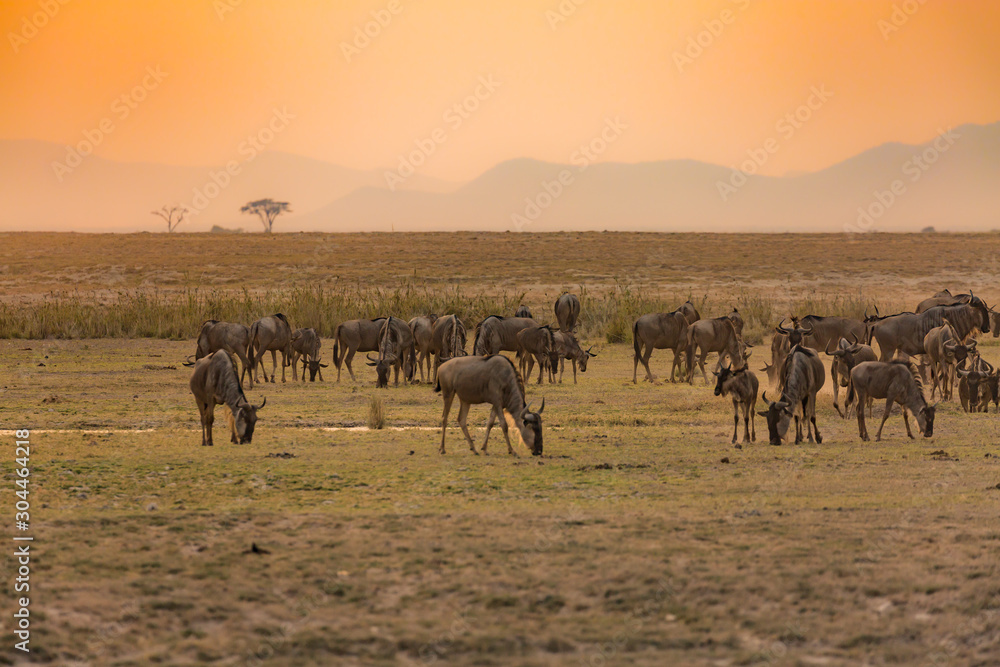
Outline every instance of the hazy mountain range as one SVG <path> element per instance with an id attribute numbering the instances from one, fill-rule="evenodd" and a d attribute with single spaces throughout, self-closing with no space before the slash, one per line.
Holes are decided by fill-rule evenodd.
<path id="1" fill-rule="evenodd" d="M 849 229 L 914 232 L 931 225 L 941 232 L 1000 229 L 1000 123 L 962 126 L 934 141 L 914 146 L 889 142 L 821 171 L 780 177 L 747 176 L 725 167 L 683 159 L 633 164 L 553 164 L 530 159 L 506 160 L 465 184 L 444 182 L 415 173 L 393 191 L 386 186 L 385 170 L 362 171 L 275 151 L 241 157 L 238 174 L 229 175 L 224 166 L 190 167 L 118 162 L 87 155 L 73 169 L 53 169 L 53 161 L 69 165 L 66 146 L 34 141 L 0 141 L 0 230 L 162 231 L 165 225 L 149 211 L 172 202 L 203 209 L 181 228 L 185 231 L 204 231 L 215 225 L 260 230 L 257 220 L 237 212 L 248 200 L 268 197 L 290 201 L 295 214 L 279 217 L 275 231 L 552 230 L 732 231 L 842 231 Z"/>

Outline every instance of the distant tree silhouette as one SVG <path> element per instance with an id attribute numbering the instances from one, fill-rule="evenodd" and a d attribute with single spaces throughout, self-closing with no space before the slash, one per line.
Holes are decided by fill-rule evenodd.
<path id="1" fill-rule="evenodd" d="M 260 219 L 264 227 L 265 232 L 272 233 L 275 219 L 282 213 L 291 212 L 290 205 L 288 202 L 279 202 L 268 198 L 249 202 L 240 209 L 241 213 L 257 215 Z"/>
<path id="2" fill-rule="evenodd" d="M 167 223 L 168 229 L 168 233 L 172 233 L 182 222 L 188 211 L 186 207 L 179 205 L 169 206 L 165 205 L 159 210 L 151 211 L 152 214 L 162 218 Z"/>

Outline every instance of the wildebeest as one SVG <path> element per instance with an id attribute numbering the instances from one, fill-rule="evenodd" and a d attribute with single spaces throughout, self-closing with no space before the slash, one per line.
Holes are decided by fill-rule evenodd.
<path id="1" fill-rule="evenodd" d="M 690 299 L 687 299 L 677 310 L 682 313 L 690 325 L 701 319 L 700 313 Z"/>
<path id="2" fill-rule="evenodd" d="M 411 330 L 417 355 L 417 366 L 419 370 L 422 383 L 424 380 L 424 365 L 427 369 L 427 379 L 431 380 L 431 360 L 432 354 L 430 350 L 433 328 L 438 317 L 434 313 L 426 316 L 417 316 L 409 320 L 408 324 Z"/>
<path id="3" fill-rule="evenodd" d="M 529 307 L 527 305 L 521 304 L 514 313 L 514 317 L 525 318 L 531 318 L 533 317 Z"/>
<path id="4" fill-rule="evenodd" d="M 972 293 L 953 295 L 949 290 L 945 289 L 920 302 L 915 309 L 915 313 L 920 314 L 933 307 L 946 305 L 969 304 L 972 298 Z"/>
<path id="5" fill-rule="evenodd" d="M 717 378 L 715 396 L 731 396 L 734 412 L 734 430 L 732 439 L 734 445 L 737 441 L 740 411 L 742 407 L 744 424 L 744 442 L 755 442 L 755 435 L 754 414 L 759 386 L 758 379 L 745 363 L 739 368 L 734 370 L 729 364 L 717 371 L 713 371 Z"/>
<path id="6" fill-rule="evenodd" d="M 233 439 L 240 444 L 251 443 L 257 419 L 257 411 L 264 407 L 267 398 L 257 407 L 248 402 L 241 388 L 237 374 L 237 365 L 233 357 L 223 349 L 196 361 L 189 385 L 199 410 L 202 430 L 202 446 L 213 446 L 212 433 L 215 406 L 225 404 L 232 414 L 233 422 L 231 429 Z"/>
<path id="7" fill-rule="evenodd" d="M 276 353 L 280 351 L 282 355 L 282 382 L 285 383 L 285 369 L 289 364 L 291 353 L 291 342 L 292 330 L 286 316 L 280 313 L 261 318 L 253 323 L 250 328 L 250 344 L 249 349 L 253 357 L 251 362 L 255 381 L 257 377 L 257 370 L 259 366 L 264 373 L 265 382 L 269 381 L 262 362 L 264 354 L 269 350 L 272 355 L 272 374 L 270 381 L 274 384 L 277 364 Z"/>
<path id="8" fill-rule="evenodd" d="M 466 355 L 465 347 L 467 340 L 467 331 L 461 319 L 454 315 L 450 315 L 436 319 L 429 345 L 429 349 L 434 358 L 434 369 L 430 379 L 434 379 L 441 364 L 452 358 Z"/>
<path id="9" fill-rule="evenodd" d="M 478 454 L 467 427 L 467 416 L 471 404 L 489 403 L 492 407 L 482 450 L 486 453 L 489 436 L 495 421 L 498 420 L 507 442 L 509 454 L 515 454 L 511 445 L 505 413 L 510 415 L 524 442 L 533 455 L 542 455 L 543 443 L 541 414 L 544 409 L 544 398 L 538 412 L 532 412 L 525 402 L 524 386 L 512 362 L 502 355 L 470 356 L 450 359 L 439 368 L 434 390 L 441 393 L 444 400 L 440 453 L 445 454 L 445 440 L 448 416 L 455 396 L 461 401 L 458 422 L 473 453 Z"/>
<path id="10" fill-rule="evenodd" d="M 338 372 L 337 381 L 340 382 L 341 366 L 345 363 L 352 380 L 356 379 L 352 369 L 352 361 L 356 352 L 370 352 L 378 350 L 379 334 L 386 319 L 385 316 L 369 320 L 365 319 L 345 321 L 337 326 L 334 332 L 334 345 L 333 349 L 334 361 Z"/>
<path id="11" fill-rule="evenodd" d="M 705 359 L 710 352 L 719 352 L 719 360 L 717 366 L 721 368 L 724 358 L 728 355 L 732 363 L 741 359 L 743 342 L 740 335 L 745 322 L 735 307 L 730 314 L 721 317 L 700 320 L 689 326 L 686 336 L 687 364 L 687 381 L 693 384 L 694 368 L 696 360 L 707 385 L 709 381 L 705 370 Z"/>
<path id="12" fill-rule="evenodd" d="M 521 377 L 529 381 L 535 362 L 539 364 L 539 371 L 538 384 L 542 384 L 545 372 L 551 369 L 550 353 L 555 347 L 554 335 L 550 326 L 545 325 L 534 327 L 529 327 L 521 330 L 516 335 L 518 349 L 517 356 L 520 366 Z"/>
<path id="13" fill-rule="evenodd" d="M 248 377 L 248 389 L 253 387 L 253 377 L 250 371 L 251 364 L 248 358 L 248 352 L 250 344 L 250 328 L 243 324 L 226 322 L 215 320 L 207 320 L 201 325 L 197 341 L 197 348 L 194 362 L 185 362 L 185 366 L 194 366 L 196 361 L 209 355 L 219 350 L 224 350 L 237 356 L 242 364 L 240 378 L 241 386 L 244 376 Z"/>
<path id="14" fill-rule="evenodd" d="M 904 423 L 909 437 L 914 438 L 909 425 L 907 410 L 915 415 L 920 432 L 926 437 L 932 437 L 935 411 L 935 406 L 928 405 L 923 395 L 922 386 L 918 369 L 911 363 L 896 361 L 871 361 L 858 364 L 851 372 L 846 403 L 848 409 L 854 400 L 858 400 L 858 408 L 857 412 L 860 438 L 864 441 L 870 440 L 866 425 L 863 406 L 867 398 L 880 399 L 887 399 L 880 425 L 875 440 L 879 441 L 884 424 L 890 415 L 893 404 L 898 402 L 902 407 Z"/>
<path id="15" fill-rule="evenodd" d="M 416 359 L 412 332 L 407 324 L 403 320 L 390 316 L 383 324 L 378 336 L 378 358 L 373 360 L 368 356 L 369 361 L 368 365 L 375 367 L 377 374 L 376 388 L 387 388 L 390 370 L 393 371 L 395 387 L 399 385 L 399 373 L 403 371 L 404 381 L 412 381 Z"/>
<path id="16" fill-rule="evenodd" d="M 972 340 L 966 343 L 958 339 L 949 322 L 946 318 L 943 324 L 928 331 L 924 338 L 925 358 L 929 364 L 933 383 L 931 393 L 931 400 L 940 387 L 941 398 L 948 401 L 952 396 L 956 369 L 976 347 L 976 341 Z"/>
<path id="17" fill-rule="evenodd" d="M 572 294 L 567 293 L 560 296 L 556 301 L 554 305 L 554 311 L 560 330 L 570 332 L 574 332 L 578 321 L 581 306 L 578 297 Z"/>
<path id="18" fill-rule="evenodd" d="M 572 333 L 561 331 L 555 331 L 553 336 L 555 348 L 550 358 L 550 362 L 555 372 L 555 363 L 558 363 L 559 383 L 561 383 L 565 365 L 565 360 L 570 360 L 572 365 L 574 385 L 577 383 L 577 367 L 579 363 L 580 373 L 586 372 L 589 359 L 598 355 L 592 351 L 593 347 L 584 350 Z"/>
<path id="19" fill-rule="evenodd" d="M 293 332 L 291 341 L 293 378 L 297 378 L 297 365 L 300 358 L 302 362 L 302 381 L 306 380 L 306 372 L 308 368 L 310 381 L 315 382 L 317 375 L 322 382 L 322 368 L 326 368 L 329 364 L 322 364 L 319 352 L 321 345 L 321 338 L 313 328 L 300 328 Z"/>
<path id="20" fill-rule="evenodd" d="M 831 364 L 831 378 L 833 386 L 834 401 L 833 405 L 841 417 L 847 418 L 847 413 L 843 412 L 839 405 L 839 388 L 848 386 L 850 372 L 857 363 L 876 360 L 877 356 L 870 346 L 858 342 L 856 336 L 851 344 L 847 339 L 841 338 L 836 349 L 832 351 L 826 350 L 825 353 L 833 357 Z"/>
<path id="21" fill-rule="evenodd" d="M 637 383 L 637 368 L 640 360 L 646 371 L 646 380 L 652 382 L 654 377 L 650 370 L 648 361 L 654 349 L 669 349 L 673 351 L 673 360 L 671 368 L 670 381 L 674 383 L 676 371 L 680 367 L 683 351 L 687 342 L 688 320 L 683 311 L 679 309 L 669 313 L 651 313 L 640 316 L 632 325 L 634 357 L 633 383 Z"/>
<path id="22" fill-rule="evenodd" d="M 538 322 L 531 318 L 519 317 L 505 317 L 492 315 L 483 319 L 476 327 L 473 348 L 473 354 L 480 356 L 485 356 L 497 354 L 502 351 L 517 352 L 516 334 L 525 328 L 538 326 Z"/>
<path id="23" fill-rule="evenodd" d="M 959 378 L 959 393 L 960 401 L 965 412 L 987 412 L 989 403 L 992 397 L 990 382 L 995 375 L 995 368 L 983 359 L 977 352 L 966 359 L 967 368 L 957 370 Z"/>
<path id="24" fill-rule="evenodd" d="M 841 339 L 862 341 L 866 339 L 867 328 L 865 322 L 852 318 L 833 316 L 808 315 L 801 318 L 792 315 L 792 328 L 784 328 L 784 319 L 775 329 L 775 335 L 772 341 L 772 365 L 763 369 L 768 371 L 769 379 L 774 380 L 776 371 L 788 350 L 794 345 L 799 344 L 817 351 L 827 351 L 838 344 Z"/>
<path id="25" fill-rule="evenodd" d="M 765 391 L 763 398 L 769 409 L 757 413 L 767 418 L 770 443 L 778 446 L 787 432 L 790 420 L 794 415 L 796 423 L 796 443 L 802 442 L 802 430 L 798 411 L 801 407 L 802 420 L 807 422 L 807 433 L 809 442 L 813 442 L 813 432 L 816 444 L 822 442 L 815 420 L 816 395 L 825 382 L 825 369 L 818 355 L 814 350 L 797 344 L 790 351 L 779 371 L 779 383 L 781 394 L 778 400 L 773 402 L 767 400 Z"/>
<path id="26" fill-rule="evenodd" d="M 867 343 L 878 342 L 880 350 L 880 360 L 889 361 L 896 351 L 900 350 L 911 356 L 924 354 L 924 338 L 931 329 L 942 325 L 945 319 L 949 321 L 957 339 L 964 340 L 977 327 L 983 333 L 989 332 L 990 320 L 987 307 L 979 297 L 972 297 L 970 303 L 947 306 L 936 306 L 918 314 L 901 314 L 888 317 L 870 325 Z"/>

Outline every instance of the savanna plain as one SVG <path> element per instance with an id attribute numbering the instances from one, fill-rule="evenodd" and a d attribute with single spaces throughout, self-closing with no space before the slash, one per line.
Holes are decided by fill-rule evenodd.
<path id="1" fill-rule="evenodd" d="M 843 421 L 833 409 L 829 382 L 819 397 L 818 423 L 824 443 L 768 445 L 765 419 L 756 418 L 757 442 L 732 445 L 732 405 L 696 374 L 693 384 L 668 382 L 670 351 L 653 353 L 655 381 L 632 383 L 631 321 L 641 313 L 674 309 L 690 297 L 706 317 L 741 309 L 755 369 L 768 360 L 772 327 L 789 315 L 906 311 L 942 288 L 973 291 L 991 305 L 1000 300 L 1000 235 L 909 235 L 409 234 L 175 234 L 97 235 L 0 233 L 0 411 L 4 428 L 3 505 L 14 533 L 14 429 L 31 428 L 33 562 L 31 662 L 58 665 L 992 665 L 1000 663 L 1000 443 L 1000 415 L 963 413 L 957 402 L 939 403 L 933 438 L 909 440 L 898 412 L 888 422 L 881 442 L 860 442 L 855 420 Z M 205 318 L 249 321 L 277 311 L 327 337 L 344 318 L 457 313 L 472 327 L 482 316 L 528 304 L 539 321 L 553 321 L 552 302 L 565 290 L 582 297 L 580 338 L 598 354 L 574 385 L 569 367 L 560 385 L 527 381 L 528 401 L 544 401 L 544 456 L 533 458 L 517 440 L 512 457 L 495 429 L 487 456 L 473 456 L 453 422 L 448 428 L 448 454 L 439 455 L 441 400 L 427 382 L 375 390 L 373 370 L 356 357 L 356 382 L 330 364 L 322 382 L 280 381 L 246 391 L 252 403 L 268 398 L 251 445 L 231 445 L 218 417 L 213 448 L 201 447 L 197 412 L 183 363 Z M 469 413 L 473 436 L 481 443 L 489 409 L 478 405 Z M 990 333 L 979 341 L 985 359 L 1000 363 L 1000 347 Z M 8 634 L 0 662 L 27 665 Z M 373 402 L 384 412 L 383 428 L 368 428 Z M 13 579 L 13 560 L 0 561 L 4 582 Z M 14 606 L 12 585 L 4 585 L 5 610 Z M 324 337 L 323 362 L 331 362 L 332 342 Z"/>

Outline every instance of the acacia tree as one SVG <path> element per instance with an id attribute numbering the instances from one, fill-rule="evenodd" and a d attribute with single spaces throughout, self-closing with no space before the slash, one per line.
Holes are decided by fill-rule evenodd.
<path id="1" fill-rule="evenodd" d="M 159 210 L 150 211 L 152 214 L 162 218 L 167 223 L 168 229 L 168 233 L 172 233 L 182 223 L 185 216 L 189 211 L 186 207 L 179 205 L 169 206 L 165 205 Z"/>
<path id="2" fill-rule="evenodd" d="M 264 227 L 265 232 L 272 233 L 275 219 L 282 213 L 291 212 L 290 205 L 288 202 L 279 202 L 269 198 L 249 202 L 240 209 L 241 213 L 257 215 L 260 219 Z"/>

